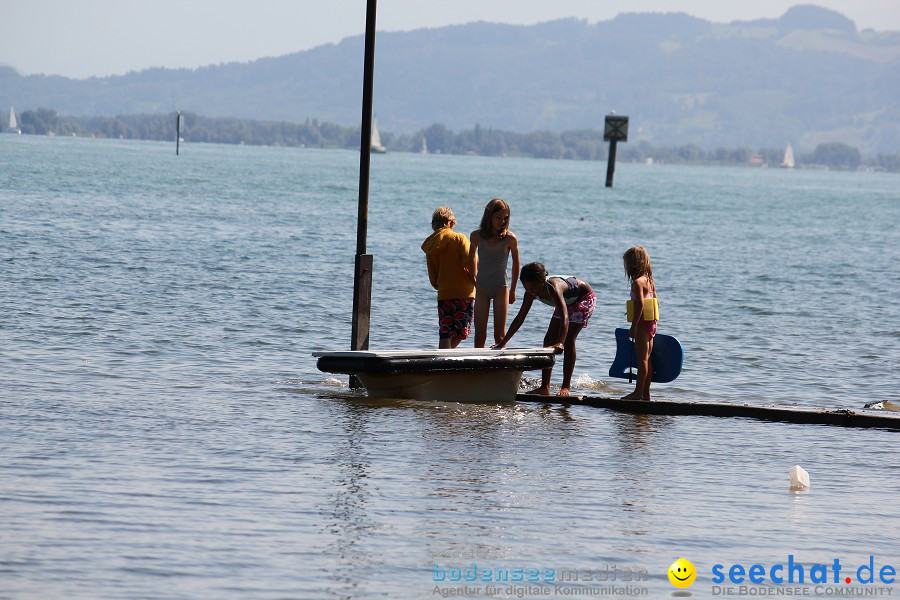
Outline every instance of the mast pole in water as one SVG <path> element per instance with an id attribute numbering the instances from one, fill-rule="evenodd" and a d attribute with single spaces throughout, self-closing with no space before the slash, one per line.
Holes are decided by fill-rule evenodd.
<path id="1" fill-rule="evenodd" d="M 366 241 L 368 218 L 369 176 L 371 155 L 370 150 L 372 125 L 375 39 L 376 25 L 376 0 L 367 0 L 363 90 L 360 149 L 359 192 L 356 254 L 355 259 L 354 290 L 351 341 L 351 350 L 368 350 L 371 304 L 372 265 L 373 256 L 366 253 Z M 361 387 L 355 376 L 350 377 L 350 387 Z"/>
<path id="2" fill-rule="evenodd" d="M 176 111 L 176 155 L 179 155 L 180 144 L 181 134 L 181 130 L 184 118 L 181 111 Z"/>

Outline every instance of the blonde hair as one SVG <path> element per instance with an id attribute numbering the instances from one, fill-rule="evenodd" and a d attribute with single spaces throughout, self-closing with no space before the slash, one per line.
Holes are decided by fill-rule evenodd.
<path id="1" fill-rule="evenodd" d="M 479 229 L 481 237 L 487 239 L 492 238 L 492 218 L 494 214 L 502 210 L 510 211 L 509 206 L 502 198 L 494 198 L 486 205 L 480 225 Z M 503 239 L 508 233 L 508 223 L 497 235 L 498 239 Z"/>
<path id="2" fill-rule="evenodd" d="M 623 256 L 624 265 L 627 277 L 632 281 L 642 276 L 646 276 L 655 289 L 655 286 L 653 278 L 651 261 L 648 252 L 641 246 L 635 246 L 628 249 Z"/>
<path id="3" fill-rule="evenodd" d="M 447 206 L 440 206 L 433 212 L 431 224 L 434 231 L 436 231 L 442 228 L 448 227 L 456 220 L 453 211 Z"/>

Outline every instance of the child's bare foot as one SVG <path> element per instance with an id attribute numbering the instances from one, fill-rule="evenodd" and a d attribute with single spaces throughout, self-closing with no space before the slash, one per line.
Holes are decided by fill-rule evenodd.
<path id="1" fill-rule="evenodd" d="M 570 389 L 567 387 L 563 387 L 558 391 L 557 396 L 570 396 Z"/>
<path id="2" fill-rule="evenodd" d="M 643 399 L 641 395 L 636 392 L 633 392 L 621 398 L 623 400 L 641 400 Z"/>
<path id="3" fill-rule="evenodd" d="M 550 390 L 549 386 L 542 386 L 527 392 L 528 394 L 550 396 Z"/>

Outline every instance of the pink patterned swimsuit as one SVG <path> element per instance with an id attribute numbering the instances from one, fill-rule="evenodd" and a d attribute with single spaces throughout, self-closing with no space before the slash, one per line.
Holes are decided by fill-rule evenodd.
<path id="1" fill-rule="evenodd" d="M 641 319 L 637 325 L 647 330 L 651 339 L 656 336 L 658 320 L 647 321 L 643 319 L 643 315 L 642 310 L 638 313 L 641 317 Z M 635 295 L 631 293 L 631 298 L 636 307 L 643 307 L 643 299 L 635 297 Z M 655 297 L 655 288 L 654 288 L 646 298 L 651 298 Z"/>
<path id="2" fill-rule="evenodd" d="M 554 278 L 563 279 L 568 286 L 567 290 L 563 293 L 563 299 L 566 305 L 567 315 L 571 323 L 581 324 L 586 329 L 588 322 L 594 311 L 596 303 L 596 297 L 593 291 L 581 295 L 578 279 L 573 276 L 563 276 L 551 275 L 546 278 L 546 284 L 549 290 L 549 279 Z M 561 311 L 556 307 L 552 318 L 562 319 Z M 548 300 L 538 297 L 539 301 L 550 306 L 555 306 L 552 300 Z"/>

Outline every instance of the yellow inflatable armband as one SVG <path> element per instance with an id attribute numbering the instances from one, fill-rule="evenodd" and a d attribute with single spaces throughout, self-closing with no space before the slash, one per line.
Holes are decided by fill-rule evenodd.
<path id="1" fill-rule="evenodd" d="M 658 299 L 654 297 L 643 299 L 643 308 L 642 319 L 646 321 L 652 321 L 659 320 L 659 312 Z M 634 302 L 630 300 L 626 303 L 627 322 L 633 322 L 635 317 L 634 310 Z"/>

